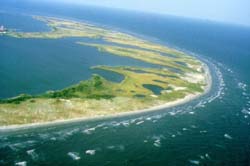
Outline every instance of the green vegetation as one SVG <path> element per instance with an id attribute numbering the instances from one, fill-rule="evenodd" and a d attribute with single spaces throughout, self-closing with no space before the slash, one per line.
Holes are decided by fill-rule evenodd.
<path id="1" fill-rule="evenodd" d="M 43 94 L 33 96 L 24 94 L 13 98 L 0 100 L 0 125 L 22 124 L 52 121 L 62 119 L 66 119 L 82 117 L 93 117 L 105 115 L 111 115 L 124 112 L 147 108 L 177 100 L 191 94 L 199 94 L 203 92 L 207 83 L 204 69 L 200 61 L 182 52 L 151 42 L 123 33 L 117 32 L 94 26 L 89 24 L 55 18 L 35 16 L 34 18 L 44 22 L 51 28 L 51 32 L 8 32 L 6 35 L 17 38 L 56 39 L 70 37 L 82 37 L 102 40 L 103 44 L 77 42 L 77 44 L 95 48 L 102 52 L 106 52 L 118 56 L 128 57 L 154 65 L 155 68 L 119 66 L 93 66 L 92 69 L 96 69 L 114 72 L 124 76 L 124 80 L 119 83 L 110 81 L 98 75 L 93 75 L 91 79 L 82 81 L 77 84 L 58 91 L 49 91 Z M 153 87 L 157 88 L 157 94 L 152 89 Z"/>
<path id="2" fill-rule="evenodd" d="M 19 104 L 22 102 L 27 100 L 33 98 L 31 95 L 23 94 L 20 95 L 16 97 L 12 98 L 11 98 L 4 100 L 0 100 L 0 104 L 10 103 Z"/>
<path id="3" fill-rule="evenodd" d="M 95 75 L 89 80 L 80 82 L 79 84 L 66 88 L 62 90 L 53 92 L 49 92 L 45 94 L 40 95 L 39 97 L 46 98 L 63 98 L 67 99 L 74 98 L 88 98 L 99 99 L 103 98 L 106 99 L 110 99 L 114 97 L 115 96 L 110 94 L 112 94 L 112 90 L 110 88 L 112 87 L 112 83 L 97 75 Z"/>

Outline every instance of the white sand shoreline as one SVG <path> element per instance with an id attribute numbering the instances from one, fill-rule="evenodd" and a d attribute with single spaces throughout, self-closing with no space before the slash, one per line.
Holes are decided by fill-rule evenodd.
<path id="1" fill-rule="evenodd" d="M 147 112 L 151 112 L 156 111 L 167 108 L 178 106 L 187 103 L 200 97 L 208 93 L 210 90 L 212 86 L 212 77 L 209 68 L 206 64 L 202 62 L 203 69 L 205 70 L 205 79 L 207 84 L 205 88 L 203 93 L 195 94 L 190 94 L 181 99 L 180 99 L 170 102 L 160 105 L 145 109 L 135 111 L 131 111 L 123 112 L 111 115 L 100 116 L 92 117 L 85 117 L 69 119 L 53 121 L 49 122 L 34 123 L 18 125 L 0 126 L 0 133 L 7 132 L 18 131 L 22 130 L 49 126 L 47 127 L 66 124 L 95 120 L 99 120 L 107 118 L 112 118 L 125 116 L 130 115 L 134 115 Z"/>

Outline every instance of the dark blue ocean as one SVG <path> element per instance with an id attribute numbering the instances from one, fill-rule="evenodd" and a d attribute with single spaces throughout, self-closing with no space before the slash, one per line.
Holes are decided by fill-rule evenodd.
<path id="1" fill-rule="evenodd" d="M 213 85 L 211 91 L 201 98 L 178 107 L 130 116 L 75 123 L 56 126 L 49 126 L 36 129 L 31 129 L 6 133 L 0 131 L 0 165 L 83 165 L 94 166 L 98 165 L 109 166 L 149 166 L 153 165 L 160 166 L 187 166 L 191 165 L 212 166 L 250 166 L 250 31 L 250 27 L 176 17 L 100 8 L 95 7 L 23 2 L 11 0 L 0 5 L 0 23 L 10 27 L 26 31 L 45 31 L 50 29 L 40 22 L 36 22 L 26 15 L 31 14 L 53 16 L 85 21 L 101 26 L 129 33 L 185 51 L 199 58 L 209 65 L 213 78 Z M 36 94 L 52 89 L 60 89 L 90 77 L 93 71 L 88 68 L 94 64 L 129 65 L 145 65 L 137 61 L 125 58 L 116 57 L 111 55 L 99 56 L 95 49 L 70 44 L 75 39 L 46 40 L 17 39 L 0 36 L 0 97 L 2 98 L 14 96 L 21 93 L 29 93 Z M 57 51 L 64 46 L 64 52 Z M 22 21 L 15 20 L 18 16 Z M 118 80 L 119 75 L 114 78 Z M 30 27 L 28 22 L 32 22 Z"/>

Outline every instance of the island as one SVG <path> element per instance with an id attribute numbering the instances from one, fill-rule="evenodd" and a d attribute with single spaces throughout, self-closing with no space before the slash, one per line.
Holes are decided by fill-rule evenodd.
<path id="1" fill-rule="evenodd" d="M 103 41 L 101 42 L 85 42 L 79 41 L 74 44 L 79 45 L 92 47 L 101 52 L 105 52 L 116 56 L 120 56 L 135 59 L 152 65 L 154 67 L 122 66 L 102 66 L 100 65 L 92 66 L 92 69 L 96 69 L 108 71 L 120 74 L 124 79 L 120 82 L 113 82 L 97 74 L 93 74 L 92 78 L 88 80 L 84 80 L 76 84 L 57 91 L 49 91 L 36 95 L 24 94 L 11 98 L 0 100 L 0 126 L 25 125 L 52 123 L 68 120 L 81 119 L 87 119 L 125 114 L 153 110 L 177 105 L 191 100 L 200 96 L 208 91 L 211 84 L 211 79 L 208 67 L 201 61 L 195 57 L 181 51 L 129 34 L 112 30 L 87 23 L 51 17 L 37 16 L 33 16 L 33 18 L 43 22 L 49 26 L 51 30 L 47 32 L 27 32 L 7 31 L 4 35 L 11 37 L 18 38 L 48 39 L 53 40 L 70 37 L 96 39 Z"/>

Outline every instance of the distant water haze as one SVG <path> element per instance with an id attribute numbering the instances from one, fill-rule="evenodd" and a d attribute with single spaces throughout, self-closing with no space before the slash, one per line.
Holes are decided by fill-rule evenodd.
<path id="1" fill-rule="evenodd" d="M 197 0 L 187 0 L 189 1 L 177 0 L 174 1 L 170 0 L 156 0 L 152 1 L 142 0 L 128 0 L 124 1 L 118 0 L 83 0 L 85 1 L 79 0 L 46 0 L 42 2 L 57 3 L 62 3 L 82 5 L 89 5 L 113 8 L 130 10 L 163 14 L 192 18 L 196 18 L 204 20 L 212 20 L 222 22 L 227 22 L 229 23 L 250 26 L 250 9 L 249 11 L 250 1 L 248 0 L 219 0 L 221 1 L 213 0 L 207 0 L 203 1 Z M 30 1 L 35 1 L 33 0 L 27 0 Z"/>

